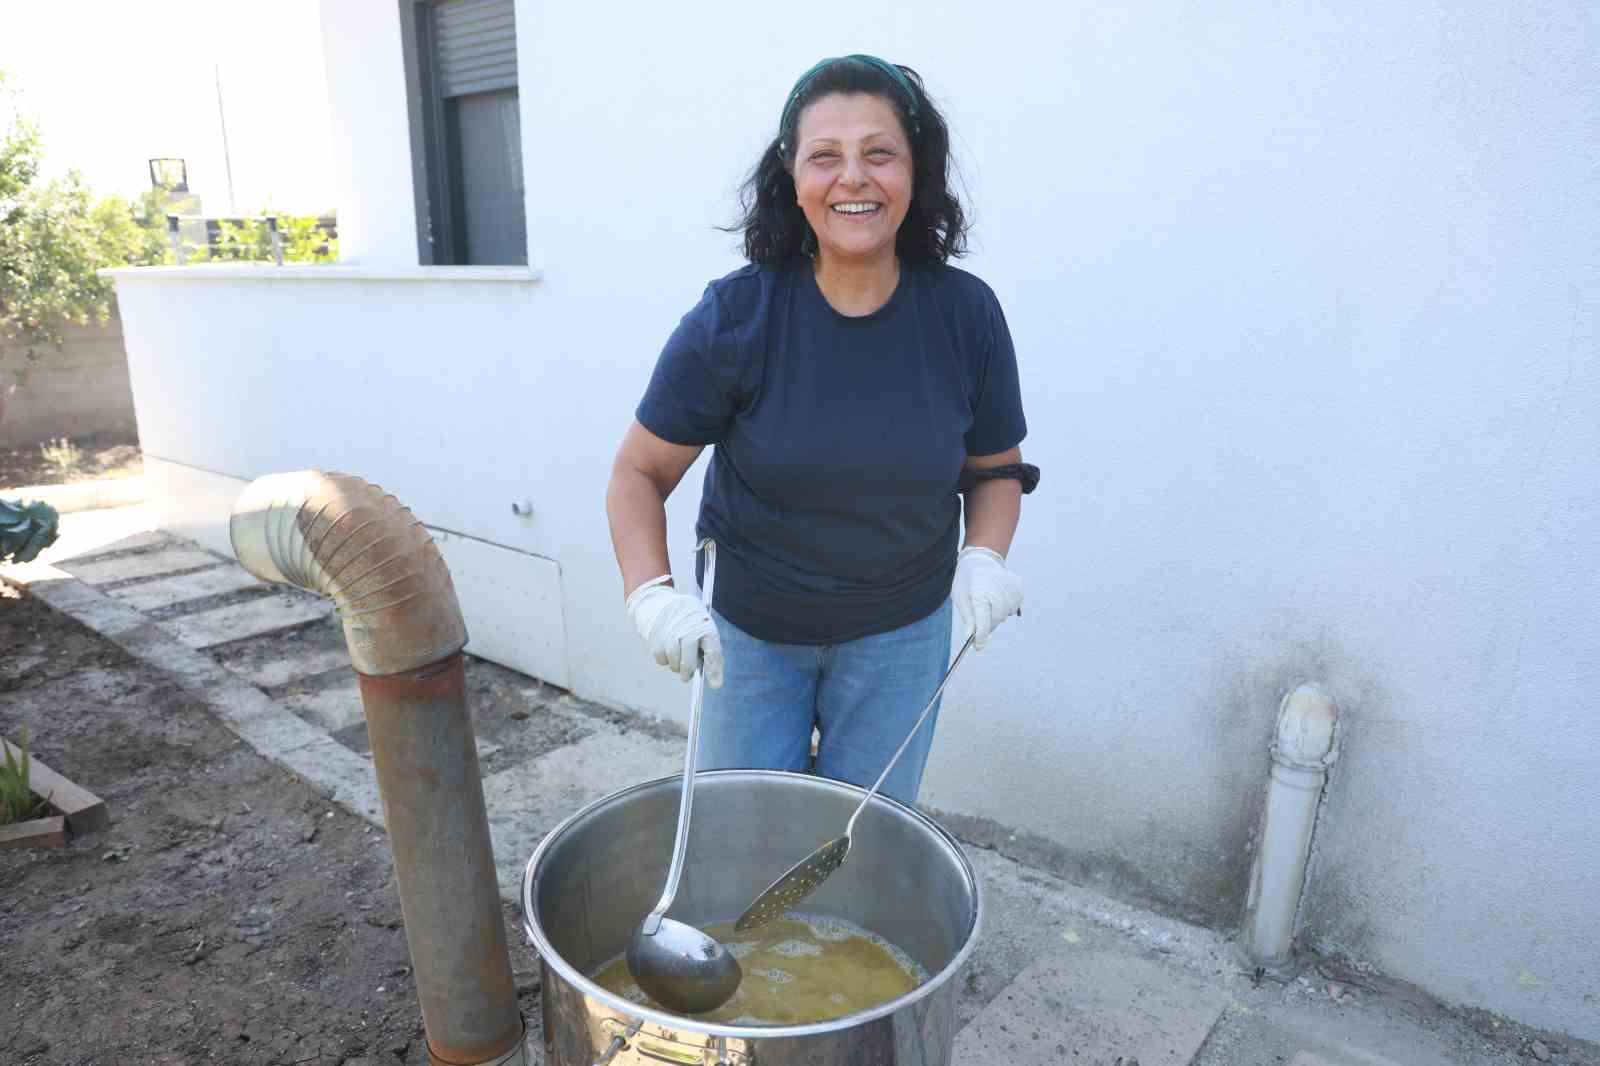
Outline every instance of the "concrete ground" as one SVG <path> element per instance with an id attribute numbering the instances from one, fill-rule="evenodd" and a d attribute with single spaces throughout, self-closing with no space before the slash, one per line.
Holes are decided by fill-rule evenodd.
<path id="1" fill-rule="evenodd" d="M 1141 911 L 975 846 L 967 847 L 985 892 L 986 924 L 960 987 L 954 1062 L 1104 1066 L 1444 1066 L 1550 1061 L 1600 1066 L 1600 1048 L 1479 1012 L 1449 1011 L 1417 992 L 1311 959 L 1292 982 L 1255 981 L 1236 957 L 1229 935 Z M 35 563 L 0 569 L 0 576 L 176 678 L 244 741 L 362 818 L 381 828 L 383 815 L 367 755 L 361 705 L 332 605 L 302 592 L 261 585 L 233 562 L 154 529 L 155 513 L 145 505 L 66 514 L 60 541 Z M 522 866 L 545 833 L 573 810 L 625 784 L 677 773 L 682 763 L 682 734 L 675 726 L 597 706 L 492 663 L 469 657 L 468 682 L 502 897 L 517 902 Z"/>

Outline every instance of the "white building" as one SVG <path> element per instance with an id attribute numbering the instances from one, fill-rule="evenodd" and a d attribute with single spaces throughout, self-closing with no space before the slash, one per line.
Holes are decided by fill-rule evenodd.
<path id="1" fill-rule="evenodd" d="M 977 224 L 970 268 L 1001 295 L 1017 345 L 1031 430 L 1023 449 L 1045 478 L 1026 506 L 1011 565 L 1027 579 L 1027 607 L 952 685 L 923 798 L 940 812 L 991 821 L 1076 878 L 1224 929 L 1240 921 L 1278 700 L 1299 679 L 1319 680 L 1339 701 L 1342 733 L 1301 916 L 1302 943 L 1376 967 L 1444 998 L 1593 1039 L 1600 1036 L 1600 713 L 1600 386 L 1595 155 L 1600 136 L 1589 5 L 1573 0 L 1417 5 L 879 3 L 837 12 L 732 4 L 592 6 L 515 0 L 513 46 L 493 55 L 512 0 L 362 2 L 323 0 L 323 22 L 340 181 L 341 266 L 152 269 L 117 279 L 147 466 L 170 529 L 225 551 L 232 497 L 253 476 L 308 467 L 348 470 L 386 486 L 440 534 L 468 615 L 473 651 L 604 702 L 681 717 L 687 691 L 646 657 L 625 620 L 601 502 L 612 455 L 665 337 L 708 280 L 737 266 L 733 191 L 771 134 L 791 79 L 820 56 L 868 50 L 918 68 L 951 119 Z M 700 466 L 668 506 L 675 559 L 688 566 Z M 477 229 L 438 207 L 443 180 L 494 226 Z M 450 42 L 417 60 L 431 35 L 460 32 L 487 50 L 479 66 Z M 448 265 L 453 232 L 473 257 L 529 265 Z M 522 209 L 527 241 L 503 239 Z"/>

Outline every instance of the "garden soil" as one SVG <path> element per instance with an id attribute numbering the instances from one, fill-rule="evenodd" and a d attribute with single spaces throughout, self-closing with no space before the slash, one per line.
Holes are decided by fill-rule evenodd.
<path id="1" fill-rule="evenodd" d="M 40 760 L 107 801 L 113 821 L 106 830 L 70 839 L 65 848 L 0 850 L 0 1058 L 7 1066 L 229 1063 L 244 1066 L 386 1066 L 425 1063 L 425 1044 L 386 836 L 254 752 L 167 677 L 35 599 L 0 591 L 0 733 L 14 741 L 25 726 Z M 537 958 L 525 943 L 514 906 L 503 910 L 522 1011 L 532 1027 L 540 1015 Z"/>
<path id="2" fill-rule="evenodd" d="M 143 473 L 142 455 L 137 438 L 132 435 L 101 431 L 70 439 L 71 450 L 49 451 L 40 445 L 0 448 L 0 496 L 9 489 L 104 479 L 136 476 Z"/>

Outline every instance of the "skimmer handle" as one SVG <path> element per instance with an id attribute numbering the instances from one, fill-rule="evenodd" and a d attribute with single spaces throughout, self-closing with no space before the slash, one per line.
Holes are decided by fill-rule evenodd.
<path id="1" fill-rule="evenodd" d="M 658 930 L 662 919 L 674 901 L 682 873 L 690 824 L 699 728 L 704 690 L 703 656 L 693 675 L 690 717 L 677 828 L 670 865 L 663 892 L 655 907 L 645 920 L 642 927 L 645 935 L 654 936 Z M 702 603 L 709 611 L 712 601 L 716 557 L 715 542 L 707 538 L 699 546 L 705 553 L 704 575 L 702 583 Z"/>
<path id="2" fill-rule="evenodd" d="M 881 774 L 858 806 L 847 824 L 845 836 L 850 838 L 856 820 L 879 789 L 933 709 L 957 667 L 973 645 L 975 634 L 970 635 L 947 669 L 939 685 L 915 723 Z"/>

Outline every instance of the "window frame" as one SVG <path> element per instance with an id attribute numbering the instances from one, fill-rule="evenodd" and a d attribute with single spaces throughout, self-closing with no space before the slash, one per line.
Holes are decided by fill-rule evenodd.
<path id="1" fill-rule="evenodd" d="M 465 214 L 459 169 L 466 162 L 451 151 L 451 127 L 446 115 L 447 101 L 438 88 L 438 46 L 432 23 L 435 0 L 398 0 L 407 102 L 413 200 L 419 266 L 470 266 L 466 254 Z M 532 260 L 524 216 L 522 264 L 527 266 Z"/>

